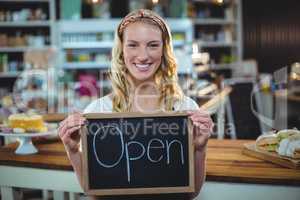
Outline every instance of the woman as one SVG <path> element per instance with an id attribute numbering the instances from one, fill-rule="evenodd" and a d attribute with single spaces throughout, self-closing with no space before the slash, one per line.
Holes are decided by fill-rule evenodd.
<path id="1" fill-rule="evenodd" d="M 172 41 L 170 31 L 163 19 L 152 11 L 141 9 L 127 15 L 121 22 L 116 30 L 115 39 L 115 45 L 112 52 L 112 62 L 110 75 L 113 90 L 111 94 L 101 98 L 93 102 L 85 109 L 84 113 L 111 112 L 142 112 L 165 111 L 179 111 L 188 110 L 194 127 L 195 158 L 196 192 L 188 197 L 183 195 L 168 196 L 159 195 L 155 197 L 151 195 L 150 199 L 155 199 L 159 198 L 170 199 L 178 198 L 183 199 L 193 198 L 198 194 L 205 178 L 205 155 L 207 142 L 212 130 L 213 124 L 209 115 L 199 108 L 197 104 L 191 99 L 183 94 L 177 82 L 177 68 L 173 54 Z M 59 135 L 66 149 L 68 156 L 80 182 L 82 185 L 81 172 L 81 152 L 79 146 L 79 136 L 78 131 L 83 124 L 85 120 L 80 113 L 75 113 L 70 115 L 60 124 L 59 131 Z M 142 195 L 141 200 L 147 197 Z M 138 199 L 136 195 L 133 199 Z M 115 198 L 120 200 L 120 197 Z"/>

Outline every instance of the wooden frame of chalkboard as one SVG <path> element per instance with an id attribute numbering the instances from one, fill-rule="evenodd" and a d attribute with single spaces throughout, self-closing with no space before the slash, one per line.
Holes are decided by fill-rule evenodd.
<path id="1" fill-rule="evenodd" d="M 82 165 L 82 170 L 84 190 L 87 195 L 97 195 L 101 196 L 120 195 L 149 194 L 178 193 L 190 193 L 195 191 L 194 158 L 194 151 L 192 123 L 188 116 L 187 112 L 165 112 L 150 114 L 132 113 L 116 113 L 86 114 L 83 116 L 87 119 L 87 123 L 81 130 L 81 142 L 83 154 Z M 122 147 L 118 158 L 116 157 L 117 163 L 100 161 L 99 152 L 110 156 L 116 154 L 114 140 L 108 139 L 101 140 L 100 133 L 104 136 L 104 132 L 103 127 L 113 127 L 110 131 L 116 135 L 110 137 L 118 137 L 119 142 Z M 148 130 L 153 131 L 158 129 L 155 126 L 167 127 L 167 125 L 172 125 L 171 129 L 166 129 L 173 133 L 165 134 L 145 134 L 145 122 L 147 119 L 150 123 Z M 139 131 L 134 139 L 129 139 L 130 136 L 128 129 L 124 129 L 124 125 L 133 124 L 137 126 L 139 123 L 143 123 L 144 135 Z M 158 158 L 153 158 L 154 155 L 152 151 L 157 151 L 163 150 L 167 151 Z M 132 157 L 131 153 L 137 149 L 143 149 L 139 156 Z M 122 126 L 120 134 L 116 134 L 117 126 Z M 147 153 L 144 144 L 144 138 L 147 138 L 146 143 L 148 142 Z M 163 163 L 164 168 L 159 168 L 158 163 Z M 179 127 L 178 134 L 171 134 L 176 132 L 176 127 Z M 180 149 L 180 153 L 176 152 L 177 149 Z M 131 145 L 138 148 L 130 148 Z M 165 158 L 166 162 L 160 162 Z M 109 140 L 106 142 L 102 141 Z"/>

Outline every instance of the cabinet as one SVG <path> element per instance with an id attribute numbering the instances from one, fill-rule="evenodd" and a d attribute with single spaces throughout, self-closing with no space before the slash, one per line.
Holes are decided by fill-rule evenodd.
<path id="1" fill-rule="evenodd" d="M 241 0 L 190 0 L 188 7 L 188 16 L 193 20 L 195 39 L 195 49 L 202 53 L 208 53 L 210 62 L 210 67 L 218 69 L 223 68 L 231 68 L 236 66 L 234 64 L 242 60 L 242 16 L 241 12 L 242 12 Z"/>
<path id="2" fill-rule="evenodd" d="M 24 68 L 23 56 L 24 52 L 34 49 L 44 49 L 55 44 L 55 19 L 56 15 L 55 8 L 55 0 L 0 0 L 0 78 L 5 78 L 16 77 Z"/>
<path id="3" fill-rule="evenodd" d="M 68 86 L 68 93 L 71 91 L 75 91 L 74 96 L 78 94 L 78 98 L 74 99 L 74 103 L 70 103 L 76 105 L 80 108 L 84 108 L 86 105 L 86 98 L 95 98 L 106 95 L 110 90 L 110 84 L 108 78 L 108 70 L 110 66 L 111 52 L 113 45 L 114 32 L 121 19 L 82 19 L 77 21 L 62 20 L 58 22 L 58 44 L 59 54 L 58 62 L 59 70 L 63 76 L 68 76 L 68 81 L 64 81 Z M 62 76 L 61 80 L 65 80 L 66 78 Z"/>
<path id="4" fill-rule="evenodd" d="M 83 19 L 79 21 L 60 21 L 58 24 L 58 34 L 59 48 L 61 52 L 60 63 L 60 67 L 65 70 L 88 69 L 102 69 L 107 70 L 110 64 L 110 58 L 111 50 L 113 46 L 114 31 L 118 24 L 120 20 L 118 19 L 112 19 L 108 20 L 100 19 Z"/>

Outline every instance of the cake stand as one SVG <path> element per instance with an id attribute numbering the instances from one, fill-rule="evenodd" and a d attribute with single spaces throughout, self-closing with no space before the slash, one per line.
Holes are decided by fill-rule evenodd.
<path id="1" fill-rule="evenodd" d="M 19 143 L 17 148 L 15 152 L 17 154 L 24 155 L 37 153 L 38 151 L 38 150 L 34 145 L 32 142 L 32 138 L 35 137 L 39 137 L 53 135 L 57 133 L 57 130 L 51 130 L 46 132 L 32 133 L 6 133 L 0 132 L 0 136 L 11 137 L 17 137 Z"/>

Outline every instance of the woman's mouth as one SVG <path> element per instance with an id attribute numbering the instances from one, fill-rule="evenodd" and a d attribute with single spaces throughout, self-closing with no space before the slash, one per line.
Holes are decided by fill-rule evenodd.
<path id="1" fill-rule="evenodd" d="M 140 71 L 146 71 L 150 68 L 151 64 L 150 63 L 146 64 L 139 64 L 135 63 L 136 68 Z"/>

